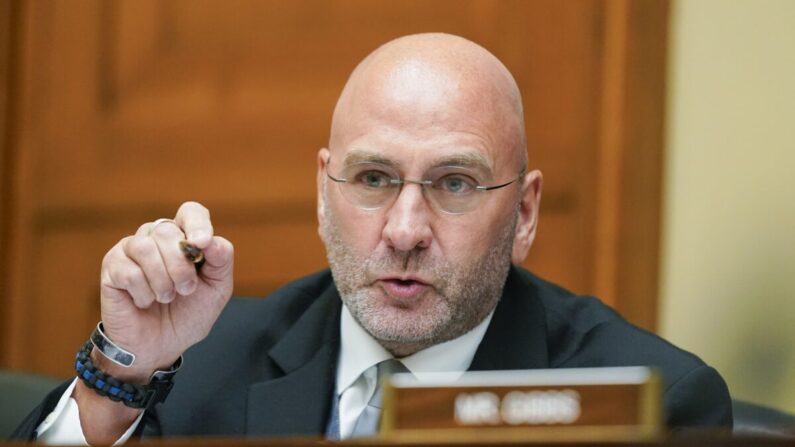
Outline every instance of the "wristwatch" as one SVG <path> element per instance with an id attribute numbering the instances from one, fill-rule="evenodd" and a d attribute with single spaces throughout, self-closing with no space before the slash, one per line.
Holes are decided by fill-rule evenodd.
<path id="1" fill-rule="evenodd" d="M 156 404 L 164 401 L 172 389 L 174 376 L 181 366 L 183 361 L 182 355 L 168 370 L 154 372 L 147 385 L 137 385 L 126 383 L 110 375 L 96 367 L 90 357 L 92 351 L 95 346 L 101 354 L 115 363 L 125 367 L 130 367 L 135 359 L 135 355 L 114 344 L 104 333 L 101 321 L 90 338 L 77 353 L 75 363 L 76 374 L 82 381 L 99 395 L 107 397 L 116 402 L 120 402 L 129 407 L 139 409 L 149 409 Z"/>

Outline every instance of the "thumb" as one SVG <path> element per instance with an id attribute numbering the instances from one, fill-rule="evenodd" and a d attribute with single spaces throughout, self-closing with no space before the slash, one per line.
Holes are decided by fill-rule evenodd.
<path id="1" fill-rule="evenodd" d="M 200 271 L 200 276 L 206 280 L 212 282 L 224 282 L 228 281 L 231 283 L 233 275 L 234 249 L 233 244 L 221 236 L 213 236 L 211 243 L 203 250 L 204 254 L 205 262 Z"/>

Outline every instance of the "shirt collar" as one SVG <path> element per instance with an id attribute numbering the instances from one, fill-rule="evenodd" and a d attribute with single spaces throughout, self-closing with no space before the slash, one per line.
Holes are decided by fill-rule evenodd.
<path id="1" fill-rule="evenodd" d="M 392 358 L 391 354 L 378 343 L 353 317 L 345 304 L 343 303 L 340 322 L 341 343 L 336 380 L 336 390 L 339 395 L 355 382 L 358 377 L 368 369 L 382 361 Z M 462 374 L 468 369 L 493 316 L 493 309 L 480 324 L 468 332 L 454 339 L 430 347 L 400 359 L 409 371 L 416 374 L 431 372 L 446 372 Z"/>

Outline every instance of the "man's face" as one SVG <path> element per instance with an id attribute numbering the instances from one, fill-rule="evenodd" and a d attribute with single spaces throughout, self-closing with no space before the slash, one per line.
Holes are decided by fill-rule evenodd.
<path id="1" fill-rule="evenodd" d="M 404 355 L 459 336 L 476 326 L 494 307 L 500 296 L 510 263 L 521 197 L 522 181 L 487 193 L 476 209 L 462 214 L 447 214 L 428 199 L 418 184 L 404 184 L 395 200 L 377 209 L 364 209 L 351 202 L 340 190 L 341 185 L 327 179 L 327 173 L 337 178 L 346 166 L 361 160 L 376 160 L 391 165 L 402 179 L 423 179 L 438 166 L 458 163 L 477 173 L 484 186 L 500 184 L 516 178 L 522 168 L 513 147 L 506 147 L 505 126 L 486 101 L 480 103 L 451 78 L 417 78 L 416 67 L 405 67 L 409 72 L 393 72 L 386 83 L 363 87 L 351 100 L 342 118 L 336 120 L 331 150 L 321 150 L 319 156 L 320 232 L 325 244 L 335 282 L 343 300 L 356 320 L 375 338 L 396 355 Z"/>

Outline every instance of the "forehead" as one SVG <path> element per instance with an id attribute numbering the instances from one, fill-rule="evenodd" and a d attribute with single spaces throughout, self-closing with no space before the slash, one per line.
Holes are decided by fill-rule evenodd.
<path id="1" fill-rule="evenodd" d="M 402 124 L 386 126 L 372 124 L 376 120 L 371 115 L 363 121 L 357 123 L 359 132 L 332 151 L 333 157 L 348 164 L 360 162 L 377 162 L 392 166 L 405 175 L 416 176 L 436 167 L 445 166 L 455 166 L 476 170 L 488 177 L 511 165 L 508 153 L 485 129 L 469 129 L 465 131 L 454 130 L 437 125 L 427 127 Z"/>
<path id="2" fill-rule="evenodd" d="M 346 117 L 345 125 L 331 149 L 334 158 L 348 164 L 362 162 L 376 162 L 391 165 L 405 172 L 416 170 L 426 170 L 437 166 L 448 165 L 469 167 L 490 175 L 505 165 L 511 165 L 513 148 L 509 147 L 488 120 L 480 119 L 474 114 L 462 113 L 463 109 L 448 101 L 448 105 L 439 105 L 438 109 L 432 111 L 411 106 L 369 102 L 359 107 Z"/>
<path id="3" fill-rule="evenodd" d="M 516 118 L 511 105 L 490 78 L 465 70 L 410 59 L 403 62 L 383 67 L 369 68 L 351 80 L 335 113 L 330 148 L 336 159 L 352 160 L 365 154 L 372 160 L 375 155 L 387 162 L 405 167 L 419 165 L 426 168 L 446 161 L 453 164 L 478 165 L 492 171 L 510 163 L 517 145 Z"/>

